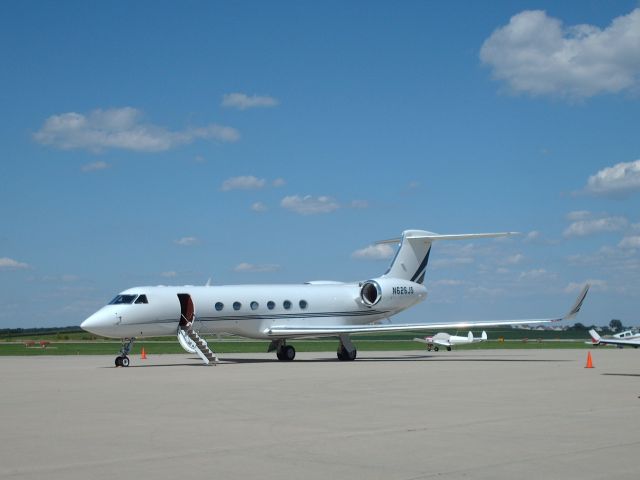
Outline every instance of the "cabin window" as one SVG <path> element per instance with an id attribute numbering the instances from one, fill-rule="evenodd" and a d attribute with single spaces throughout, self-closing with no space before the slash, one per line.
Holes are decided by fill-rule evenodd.
<path id="1" fill-rule="evenodd" d="M 233 309 L 237 311 L 240 310 L 241 306 L 241 303 L 236 301 L 236 302 L 233 303 Z"/>
<path id="2" fill-rule="evenodd" d="M 250 304 L 250 308 L 253 310 L 254 310 L 258 309 L 259 305 L 258 302 L 254 301 L 253 300 Z"/>
<path id="3" fill-rule="evenodd" d="M 300 300 L 299 305 L 300 309 L 306 309 L 308 305 L 306 300 Z"/>
<path id="4" fill-rule="evenodd" d="M 216 302 L 215 307 L 216 311 L 222 311 L 224 307 L 224 304 L 221 302 Z"/>
<path id="5" fill-rule="evenodd" d="M 118 295 L 109 303 L 110 305 L 125 304 L 132 304 L 136 298 L 138 296 L 136 295 L 131 295 L 126 294 L 122 295 Z"/>
<path id="6" fill-rule="evenodd" d="M 271 301 L 268 301 L 267 303 L 267 307 L 269 310 L 273 310 L 275 307 L 275 302 Z"/>
<path id="7" fill-rule="evenodd" d="M 283 305 L 284 309 L 288 310 L 290 309 L 292 304 L 291 303 L 289 300 L 285 300 L 283 303 Z"/>
<path id="8" fill-rule="evenodd" d="M 143 294 L 136 299 L 135 304 L 148 304 L 147 296 Z"/>

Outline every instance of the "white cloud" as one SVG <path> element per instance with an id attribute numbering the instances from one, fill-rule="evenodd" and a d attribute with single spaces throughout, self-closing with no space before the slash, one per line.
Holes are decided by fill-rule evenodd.
<path id="1" fill-rule="evenodd" d="M 234 271 L 239 272 L 273 272 L 279 270 L 280 266 L 276 264 L 254 264 L 243 262 L 234 267 Z"/>
<path id="2" fill-rule="evenodd" d="M 272 186 L 277 188 L 280 187 L 284 186 L 286 183 L 284 179 L 282 178 L 277 178 L 273 180 L 272 185 Z"/>
<path id="3" fill-rule="evenodd" d="M 103 170 L 109 168 L 110 166 L 109 164 L 103 161 L 98 161 L 90 163 L 81 166 L 81 171 L 84 172 L 89 172 Z"/>
<path id="4" fill-rule="evenodd" d="M 635 235 L 637 236 L 626 236 L 619 242 L 618 246 L 621 248 L 629 249 L 633 249 L 637 248 L 640 249 L 640 236 Z"/>
<path id="5" fill-rule="evenodd" d="M 525 239 L 525 241 L 529 242 L 537 240 L 540 238 L 541 234 L 539 231 L 535 230 L 526 234 Z"/>
<path id="6" fill-rule="evenodd" d="M 191 246 L 195 245 L 199 243 L 199 240 L 195 237 L 183 237 L 179 239 L 174 241 L 177 245 L 184 246 Z"/>
<path id="7" fill-rule="evenodd" d="M 564 291 L 567 293 L 575 293 L 580 292 L 587 283 L 591 285 L 591 290 L 600 291 L 604 291 L 608 289 L 608 285 L 606 281 L 599 279 L 591 279 L 581 282 L 571 282 L 565 287 Z"/>
<path id="8" fill-rule="evenodd" d="M 457 286 L 462 285 L 463 282 L 459 280 L 447 279 L 442 279 L 436 281 L 430 282 L 431 287 L 432 286 Z"/>
<path id="9" fill-rule="evenodd" d="M 268 208 L 264 203 L 260 202 L 256 202 L 251 205 L 251 210 L 258 213 L 267 211 L 269 209 Z"/>
<path id="10" fill-rule="evenodd" d="M 172 131 L 160 126 L 141 123 L 142 112 L 132 107 L 125 107 L 103 110 L 98 108 L 85 115 L 73 112 L 50 116 L 41 128 L 33 136 L 36 141 L 42 144 L 65 150 L 82 149 L 94 152 L 99 152 L 112 148 L 146 152 L 156 152 L 169 150 L 178 146 L 191 143 L 198 139 L 234 142 L 240 138 L 239 132 L 233 128 L 215 124 L 199 127 L 192 127 L 179 131 Z"/>
<path id="11" fill-rule="evenodd" d="M 565 216 L 568 220 L 573 222 L 574 221 L 585 220 L 591 217 L 592 216 L 591 212 L 584 210 L 580 210 L 578 211 L 574 211 L 570 212 Z"/>
<path id="12" fill-rule="evenodd" d="M 585 191 L 595 195 L 609 195 L 613 196 L 620 195 L 624 195 L 640 191 L 640 159 L 635 161 L 619 163 L 611 167 L 604 168 L 593 175 L 589 177 Z"/>
<path id="13" fill-rule="evenodd" d="M 521 253 L 517 253 L 502 259 L 502 263 L 504 264 L 511 265 L 515 265 L 520 263 L 524 260 L 525 256 Z"/>
<path id="14" fill-rule="evenodd" d="M 474 263 L 475 259 L 471 257 L 455 257 L 453 258 L 442 258 L 433 260 L 430 264 L 436 268 L 461 265 L 466 265 Z"/>
<path id="15" fill-rule="evenodd" d="M 0 257 L 0 269 L 25 269 L 30 268 L 28 264 L 21 262 L 15 260 L 7 257 Z"/>
<path id="16" fill-rule="evenodd" d="M 490 288 L 482 286 L 476 286 L 468 288 L 468 292 L 474 296 L 486 297 L 489 296 L 497 296 L 506 292 L 501 288 Z"/>
<path id="17" fill-rule="evenodd" d="M 164 271 L 166 272 L 161 272 L 160 276 L 167 278 L 172 278 L 177 276 L 177 272 L 173 271 Z"/>
<path id="18" fill-rule="evenodd" d="M 339 202 L 328 196 L 320 196 L 316 197 L 309 195 L 303 197 L 296 195 L 293 196 L 286 196 L 281 201 L 281 205 L 282 207 L 302 215 L 307 215 L 325 213 L 330 213 L 340 208 Z"/>
<path id="19" fill-rule="evenodd" d="M 511 90 L 517 93 L 528 93 L 532 95 L 552 95 L 573 98 L 583 98 L 602 93 L 614 93 L 637 90 L 640 73 L 640 9 L 635 9 L 628 14 L 616 18 L 604 29 L 591 25 L 583 24 L 572 26 L 563 26 L 562 21 L 549 16 L 543 11 L 523 11 L 511 17 L 508 24 L 495 30 L 483 44 L 480 53 L 481 62 L 492 67 L 494 77 L 507 83 Z"/>
<path id="20" fill-rule="evenodd" d="M 364 200 L 354 200 L 350 203 L 350 207 L 356 209 L 364 209 L 369 207 L 369 205 L 368 201 Z"/>
<path id="21" fill-rule="evenodd" d="M 585 236 L 599 233 L 619 231 L 627 227 L 628 223 L 627 219 L 623 217 L 606 217 L 602 218 L 589 219 L 576 221 L 570 224 L 563 233 L 564 237 L 581 236 Z"/>
<path id="22" fill-rule="evenodd" d="M 529 279 L 538 279 L 547 277 L 551 277 L 555 276 L 543 268 L 539 268 L 521 272 L 519 276 L 520 280 Z"/>
<path id="23" fill-rule="evenodd" d="M 371 259 L 376 260 L 389 259 L 394 255 L 395 249 L 391 246 L 387 244 L 377 244 L 368 246 L 362 249 L 357 250 L 352 253 L 352 258 L 363 259 Z"/>
<path id="24" fill-rule="evenodd" d="M 231 93 L 223 95 L 222 106 L 234 108 L 241 110 L 260 107 L 274 107 L 280 103 L 276 98 L 266 95 L 255 95 L 249 96 L 243 93 Z"/>
<path id="25" fill-rule="evenodd" d="M 263 188 L 266 184 L 266 179 L 260 179 L 254 176 L 236 176 L 228 179 L 224 181 L 221 187 L 221 191 L 227 191 L 240 189 L 243 190 L 259 189 Z"/>

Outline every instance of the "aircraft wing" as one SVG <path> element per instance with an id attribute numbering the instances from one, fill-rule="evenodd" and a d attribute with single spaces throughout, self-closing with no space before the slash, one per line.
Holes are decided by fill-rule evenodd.
<path id="1" fill-rule="evenodd" d="M 265 333 L 270 336 L 281 338 L 308 336 L 331 336 L 353 334 L 411 331 L 458 329 L 468 329 L 474 327 L 485 327 L 556 322 L 573 319 L 580 310 L 590 286 L 586 284 L 570 311 L 562 317 L 538 319 L 508 320 L 469 322 L 445 323 L 431 323 L 421 324 L 417 323 L 397 324 L 336 325 L 326 326 L 297 326 L 293 325 L 273 326 L 266 329 Z"/>
<path id="2" fill-rule="evenodd" d="M 595 330 L 591 329 L 589 332 L 593 340 L 593 345 L 603 344 L 608 345 L 606 344 L 612 345 L 629 346 L 640 347 L 640 339 L 623 340 L 619 339 L 609 338 L 602 338 Z"/>
<path id="3" fill-rule="evenodd" d="M 453 345 L 451 343 L 449 340 L 441 339 L 435 339 L 434 338 L 433 343 L 437 344 L 441 346 L 449 347 Z"/>

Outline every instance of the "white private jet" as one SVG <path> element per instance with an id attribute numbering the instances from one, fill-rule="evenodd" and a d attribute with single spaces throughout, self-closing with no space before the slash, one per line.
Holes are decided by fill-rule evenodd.
<path id="1" fill-rule="evenodd" d="M 463 336 L 451 335 L 444 332 L 440 332 L 435 335 L 422 338 L 414 338 L 414 341 L 427 344 L 427 351 L 439 351 L 439 347 L 441 346 L 445 347 L 447 351 L 451 351 L 453 346 L 458 345 L 475 343 L 487 341 L 487 336 L 486 331 L 482 331 L 481 337 L 474 337 L 473 333 L 469 331 L 467 336 Z"/>
<path id="2" fill-rule="evenodd" d="M 269 351 L 276 351 L 278 360 L 291 361 L 295 356 L 295 348 L 286 341 L 297 338 L 338 337 L 339 343 L 337 354 L 339 360 L 355 360 L 357 352 L 350 339 L 350 334 L 455 329 L 475 327 L 553 322 L 573 318 L 578 312 L 589 289 L 586 285 L 572 309 L 563 317 L 557 318 L 428 324 L 407 324 L 379 323 L 425 299 L 428 294 L 423 284 L 433 241 L 505 237 L 513 233 L 444 235 L 418 230 L 407 230 L 398 238 L 377 243 L 400 245 L 387 271 L 379 277 L 359 282 L 312 281 L 302 284 L 278 285 L 180 286 L 135 287 L 121 292 L 108 304 L 82 322 L 81 328 L 94 334 L 123 339 L 121 353 L 115 360 L 116 366 L 129 366 L 128 354 L 135 337 L 175 335 L 186 351 L 198 354 L 204 363 L 217 362 L 217 357 L 200 335 L 227 333 L 255 339 L 271 340 Z"/>
<path id="3" fill-rule="evenodd" d="M 619 347 L 630 346 L 636 348 L 640 347 L 640 338 L 634 337 L 626 339 L 618 338 L 604 338 L 599 335 L 595 330 L 592 329 L 588 331 L 592 338 L 593 345 L 614 345 Z"/>

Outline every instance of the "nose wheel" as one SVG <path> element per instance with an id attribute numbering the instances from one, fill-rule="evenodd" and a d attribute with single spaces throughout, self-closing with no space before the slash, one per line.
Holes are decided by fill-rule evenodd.
<path id="1" fill-rule="evenodd" d="M 129 357 L 125 356 L 117 356 L 115 360 L 115 366 L 118 367 L 128 367 L 130 363 Z"/>
<path id="2" fill-rule="evenodd" d="M 128 339 L 124 339 L 121 348 L 120 355 L 115 358 L 115 367 L 129 367 L 130 361 L 128 355 L 135 340 L 135 338 Z"/>

